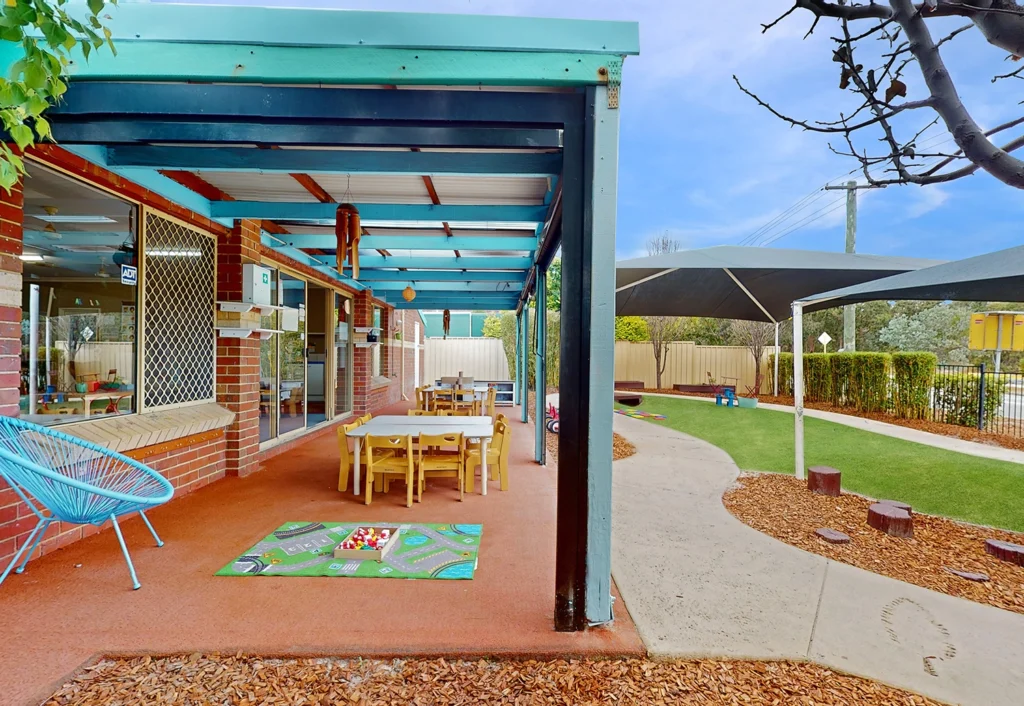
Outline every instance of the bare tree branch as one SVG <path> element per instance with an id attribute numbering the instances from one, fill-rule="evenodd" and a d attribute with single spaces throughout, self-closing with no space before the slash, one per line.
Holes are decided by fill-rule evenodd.
<path id="1" fill-rule="evenodd" d="M 838 149 L 829 143 L 832 152 L 857 160 L 869 186 L 944 183 L 982 170 L 1014 188 L 1024 188 L 1024 161 L 1011 154 L 1022 146 L 1024 135 L 998 147 L 988 137 L 1024 123 L 1023 117 L 983 132 L 962 101 L 939 52 L 942 47 L 970 29 L 977 28 L 991 45 L 1009 51 L 1015 60 L 1024 54 L 1024 7 L 1015 0 L 934 0 L 925 3 L 902 0 L 860 2 L 815 0 L 794 0 L 793 6 L 774 21 L 762 27 L 765 32 L 799 9 L 811 12 L 816 22 L 823 17 L 837 19 L 842 35 L 831 38 L 839 45 L 831 59 L 841 66 L 840 89 L 855 93 L 861 98 L 856 107 L 841 113 L 835 121 L 805 120 L 781 112 L 733 77 L 740 90 L 782 121 L 810 132 L 842 135 L 847 148 Z M 954 150 L 919 148 L 918 141 L 940 119 L 958 148 Z M 926 25 L 930 18 L 956 16 L 969 18 L 972 23 L 957 28 L 936 41 Z M 912 63 L 921 71 L 927 96 L 907 98 L 909 87 L 901 78 Z M 908 118 L 895 118 L 923 108 L 938 116 L 907 139 Z M 878 129 L 883 152 L 858 148 L 854 137 Z M 888 43 L 889 49 L 880 53 L 861 43 L 869 38 Z M 1024 78 L 1024 66 L 991 79 Z M 869 28 L 851 32 L 851 23 L 866 21 Z M 875 66 L 867 69 L 863 64 L 869 54 Z M 949 171 L 956 163 L 970 162 Z"/>

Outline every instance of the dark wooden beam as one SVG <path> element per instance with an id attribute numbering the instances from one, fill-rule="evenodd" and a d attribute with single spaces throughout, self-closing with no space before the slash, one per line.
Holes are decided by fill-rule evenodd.
<path id="1" fill-rule="evenodd" d="M 160 170 L 160 173 L 211 201 L 234 201 L 234 197 L 192 172 L 172 170 Z M 278 235 L 289 234 L 288 230 L 272 221 L 263 220 L 261 227 L 269 233 Z"/>

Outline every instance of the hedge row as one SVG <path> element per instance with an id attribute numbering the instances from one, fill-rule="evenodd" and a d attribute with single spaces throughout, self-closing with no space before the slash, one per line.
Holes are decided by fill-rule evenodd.
<path id="1" fill-rule="evenodd" d="M 938 361 L 934 353 L 892 353 L 804 353 L 805 401 L 848 407 L 864 412 L 891 411 L 895 416 L 911 419 L 928 418 L 934 403 L 935 420 L 964 426 L 977 427 L 980 374 L 969 372 L 951 374 L 937 373 Z M 993 374 L 985 374 L 985 426 L 994 420 L 1002 405 L 1007 383 Z M 793 395 L 793 357 L 791 353 L 781 353 L 779 360 L 779 389 L 781 394 Z M 774 356 L 769 356 L 770 372 L 774 374 Z"/>

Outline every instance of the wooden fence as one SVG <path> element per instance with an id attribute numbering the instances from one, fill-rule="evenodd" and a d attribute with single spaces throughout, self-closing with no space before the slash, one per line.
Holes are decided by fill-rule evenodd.
<path id="1" fill-rule="evenodd" d="M 456 376 L 461 371 L 464 375 L 487 381 L 506 381 L 511 379 L 507 360 L 502 341 L 496 338 L 464 337 L 448 337 L 447 339 L 439 338 L 427 338 L 425 342 L 425 359 L 423 381 L 432 382 L 444 376 Z"/>
<path id="2" fill-rule="evenodd" d="M 707 382 L 708 372 L 719 383 L 737 383 L 739 393 L 745 394 L 747 387 L 754 387 L 756 371 L 753 358 L 748 348 L 740 346 L 703 346 L 688 342 L 674 342 L 669 344 L 666 363 L 662 379 L 662 388 L 670 388 L 675 384 L 701 384 Z M 646 388 L 654 388 L 656 383 L 656 371 L 653 346 L 650 342 L 635 343 L 620 341 L 615 343 L 615 380 L 643 381 Z M 762 392 L 769 393 L 768 359 L 773 347 L 767 347 L 762 364 Z"/>

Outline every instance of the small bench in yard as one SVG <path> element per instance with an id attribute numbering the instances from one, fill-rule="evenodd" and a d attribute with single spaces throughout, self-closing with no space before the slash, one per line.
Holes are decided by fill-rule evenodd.
<path id="1" fill-rule="evenodd" d="M 672 389 L 677 392 L 688 393 L 715 394 L 719 394 L 726 390 L 731 390 L 735 395 L 736 389 L 735 385 L 721 385 L 699 384 L 675 384 Z"/>
<path id="2" fill-rule="evenodd" d="M 637 407 L 643 402 L 643 395 L 638 393 L 622 392 L 614 392 L 614 401 L 621 404 L 632 407 Z"/>
<path id="3" fill-rule="evenodd" d="M 614 385 L 614 389 L 619 390 L 642 390 L 646 387 L 643 381 L 615 381 Z"/>

